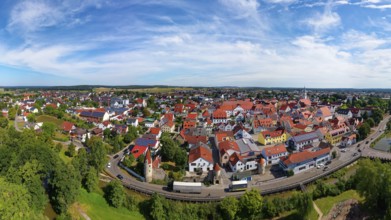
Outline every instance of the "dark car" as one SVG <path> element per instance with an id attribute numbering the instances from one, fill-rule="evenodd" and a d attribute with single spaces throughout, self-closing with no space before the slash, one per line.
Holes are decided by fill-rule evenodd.
<path id="1" fill-rule="evenodd" d="M 326 165 L 323 170 L 324 171 L 328 170 L 328 167 Z"/>
<path id="2" fill-rule="evenodd" d="M 324 164 L 327 165 L 331 164 L 331 161 L 328 161 Z"/>
<path id="3" fill-rule="evenodd" d="M 113 158 L 115 159 L 119 157 L 118 153 L 117 156 L 116 154 Z"/>
<path id="4" fill-rule="evenodd" d="M 361 149 L 358 149 L 358 152 L 361 152 Z"/>
<path id="5" fill-rule="evenodd" d="M 117 177 L 118 179 L 122 180 L 124 177 L 122 175 L 118 174 Z"/>
<path id="6" fill-rule="evenodd" d="M 369 142 L 370 141 L 366 141 L 365 144 L 368 144 Z"/>

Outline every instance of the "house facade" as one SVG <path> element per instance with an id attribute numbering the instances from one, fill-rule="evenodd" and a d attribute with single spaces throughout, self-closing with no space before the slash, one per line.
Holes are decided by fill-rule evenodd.
<path id="1" fill-rule="evenodd" d="M 281 168 L 285 171 L 292 170 L 295 174 L 306 171 L 307 170 L 315 167 L 320 164 L 323 164 L 328 161 L 331 160 L 330 153 L 330 148 L 325 148 L 323 149 L 319 149 L 315 151 L 306 151 L 294 153 L 284 158 L 282 158 L 279 164 Z"/>

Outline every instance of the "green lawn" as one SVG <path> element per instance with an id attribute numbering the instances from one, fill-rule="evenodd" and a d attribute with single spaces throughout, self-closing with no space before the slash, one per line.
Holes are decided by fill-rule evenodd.
<path id="1" fill-rule="evenodd" d="M 23 129 L 25 124 L 24 122 L 17 122 L 17 126 L 19 129 Z"/>
<path id="2" fill-rule="evenodd" d="M 59 119 L 58 119 L 55 117 L 47 115 L 39 115 L 41 116 L 37 116 L 36 119 L 37 122 L 51 122 L 57 125 L 59 129 L 60 127 L 61 129 L 61 126 L 63 122 L 63 120 Z"/>
<path id="3" fill-rule="evenodd" d="M 327 197 L 316 200 L 314 201 L 322 212 L 324 216 L 327 215 L 333 206 L 338 203 L 341 202 L 345 201 L 349 199 L 355 199 L 359 201 L 363 201 L 363 198 L 359 196 L 357 192 L 354 190 L 348 190 L 337 196 L 333 197 Z"/>
<path id="4" fill-rule="evenodd" d="M 14 127 L 14 120 L 9 120 L 8 127 Z"/>
<path id="5" fill-rule="evenodd" d="M 68 148 L 67 146 L 63 146 L 63 147 L 59 153 L 59 157 L 66 163 L 70 163 L 72 159 L 73 158 L 69 157 L 65 154 Z"/>
<path id="6" fill-rule="evenodd" d="M 54 139 L 58 141 L 64 142 L 69 141 L 69 135 L 64 134 L 58 131 L 56 132 L 55 133 Z"/>
<path id="7" fill-rule="evenodd" d="M 97 193 L 89 193 L 85 190 L 81 188 L 80 193 L 78 200 L 78 203 L 80 203 L 80 208 L 87 213 L 90 218 L 94 220 L 116 220 L 116 219 L 120 220 L 124 219 L 135 220 L 141 220 L 145 218 L 139 213 L 137 212 L 132 212 L 125 208 L 114 208 L 108 205 L 106 201 L 103 196 Z"/>

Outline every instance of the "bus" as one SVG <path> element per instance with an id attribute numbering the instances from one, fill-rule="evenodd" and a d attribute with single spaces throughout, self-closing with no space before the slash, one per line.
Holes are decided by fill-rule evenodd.
<path id="1" fill-rule="evenodd" d="M 240 180 L 238 181 L 232 181 L 232 182 L 229 187 L 229 191 L 233 192 L 236 191 L 243 191 L 247 190 L 248 184 L 247 180 Z"/>
<path id="2" fill-rule="evenodd" d="M 173 188 L 172 188 L 174 192 L 185 193 L 195 193 L 200 194 L 202 189 L 202 183 L 200 182 L 182 182 L 174 181 L 173 184 Z"/>

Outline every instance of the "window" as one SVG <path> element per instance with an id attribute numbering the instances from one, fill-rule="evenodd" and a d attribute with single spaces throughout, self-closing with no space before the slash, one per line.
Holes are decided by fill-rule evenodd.
<path id="1" fill-rule="evenodd" d="M 198 164 L 194 163 L 191 163 L 191 166 L 196 166 Z"/>

